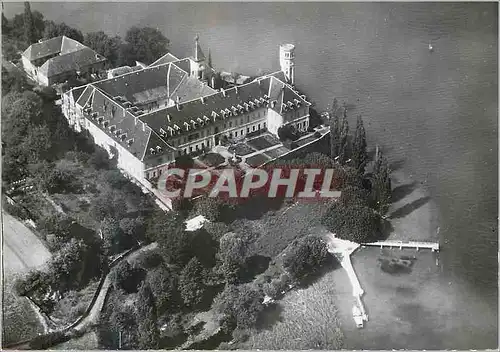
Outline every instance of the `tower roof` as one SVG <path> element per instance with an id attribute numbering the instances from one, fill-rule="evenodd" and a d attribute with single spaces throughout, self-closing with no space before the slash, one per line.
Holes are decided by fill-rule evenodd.
<path id="1" fill-rule="evenodd" d="M 199 44 L 199 37 L 200 36 L 196 35 L 195 40 L 195 47 L 194 60 L 198 62 L 201 61 L 205 60 L 205 56 Z"/>

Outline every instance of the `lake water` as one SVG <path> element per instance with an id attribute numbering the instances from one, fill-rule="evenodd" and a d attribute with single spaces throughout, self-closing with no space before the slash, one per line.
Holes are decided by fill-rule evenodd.
<path id="1" fill-rule="evenodd" d="M 414 179 L 423 182 L 439 208 L 440 230 L 443 251 L 440 255 L 443 269 L 441 281 L 460 288 L 459 316 L 469 320 L 471 328 L 488 326 L 492 329 L 481 335 L 481 341 L 469 341 L 457 348 L 474 348 L 479 342 L 482 348 L 497 346 L 497 280 L 498 146 L 497 141 L 498 71 L 498 5 L 493 3 L 151 3 L 32 3 L 32 9 L 41 11 L 48 19 L 65 22 L 85 32 L 103 30 L 109 34 L 123 35 L 131 25 L 158 27 L 170 40 L 173 54 L 181 57 L 191 55 L 194 37 L 198 33 L 206 55 L 210 47 L 215 68 L 252 75 L 279 69 L 278 45 L 287 42 L 296 44 L 296 79 L 298 87 L 314 100 L 320 110 L 326 108 L 334 96 L 353 105 L 350 115 L 353 127 L 356 115 L 363 115 L 370 145 L 379 143 L 390 159 Z M 468 309 L 475 300 L 491 306 L 490 315 Z M 6 17 L 22 11 L 23 3 L 5 3 Z M 436 48 L 431 54 L 428 49 L 429 42 Z"/>

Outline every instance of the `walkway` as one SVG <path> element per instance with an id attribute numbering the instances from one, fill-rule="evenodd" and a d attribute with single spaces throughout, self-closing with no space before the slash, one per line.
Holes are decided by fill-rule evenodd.
<path id="1" fill-rule="evenodd" d="M 387 240 L 385 241 L 381 241 L 366 243 L 363 244 L 363 246 L 376 246 L 381 248 L 386 247 L 392 248 L 394 247 L 402 249 L 405 248 L 415 248 L 416 250 L 423 249 L 430 249 L 434 252 L 435 251 L 439 251 L 439 242 L 425 242 L 403 241 Z"/>
<path id="2" fill-rule="evenodd" d="M 349 241 L 336 238 L 334 234 L 329 233 L 325 235 L 326 242 L 327 240 L 328 251 L 336 257 L 346 271 L 353 288 L 353 295 L 356 299 L 357 305 L 362 315 L 364 321 L 369 321 L 361 298 L 364 293 L 353 267 L 350 258 L 351 254 L 355 252 L 360 246 L 359 244 Z"/>

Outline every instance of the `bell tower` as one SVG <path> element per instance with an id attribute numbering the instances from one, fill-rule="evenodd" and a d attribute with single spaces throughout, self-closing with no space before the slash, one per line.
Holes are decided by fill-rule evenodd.
<path id="1" fill-rule="evenodd" d="M 199 37 L 197 34 L 195 38 L 194 56 L 191 58 L 190 63 L 191 63 L 190 67 L 191 73 L 190 71 L 191 76 L 198 78 L 200 80 L 205 80 L 205 72 L 206 66 L 205 62 L 206 58 L 199 44 Z"/>
<path id="2" fill-rule="evenodd" d="M 295 80 L 294 79 L 295 70 L 294 66 L 295 56 L 294 52 L 295 46 L 292 44 L 281 44 L 280 47 L 280 54 L 279 52 L 280 60 L 280 67 L 284 74 L 288 84 L 294 85 Z"/>

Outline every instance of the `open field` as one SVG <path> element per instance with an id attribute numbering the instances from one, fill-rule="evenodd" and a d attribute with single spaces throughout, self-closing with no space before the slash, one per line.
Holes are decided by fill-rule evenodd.
<path id="1" fill-rule="evenodd" d="M 3 294 L 4 319 L 3 322 L 3 343 L 9 343 L 32 337 L 39 333 L 43 332 L 43 327 L 40 323 L 37 316 L 26 299 L 15 294 L 12 286 L 17 278 L 35 268 L 40 268 L 50 257 L 50 253 L 32 231 L 17 219 L 6 213 L 2 213 L 3 251 L 3 267 L 4 271 L 3 282 L 4 287 Z"/>

